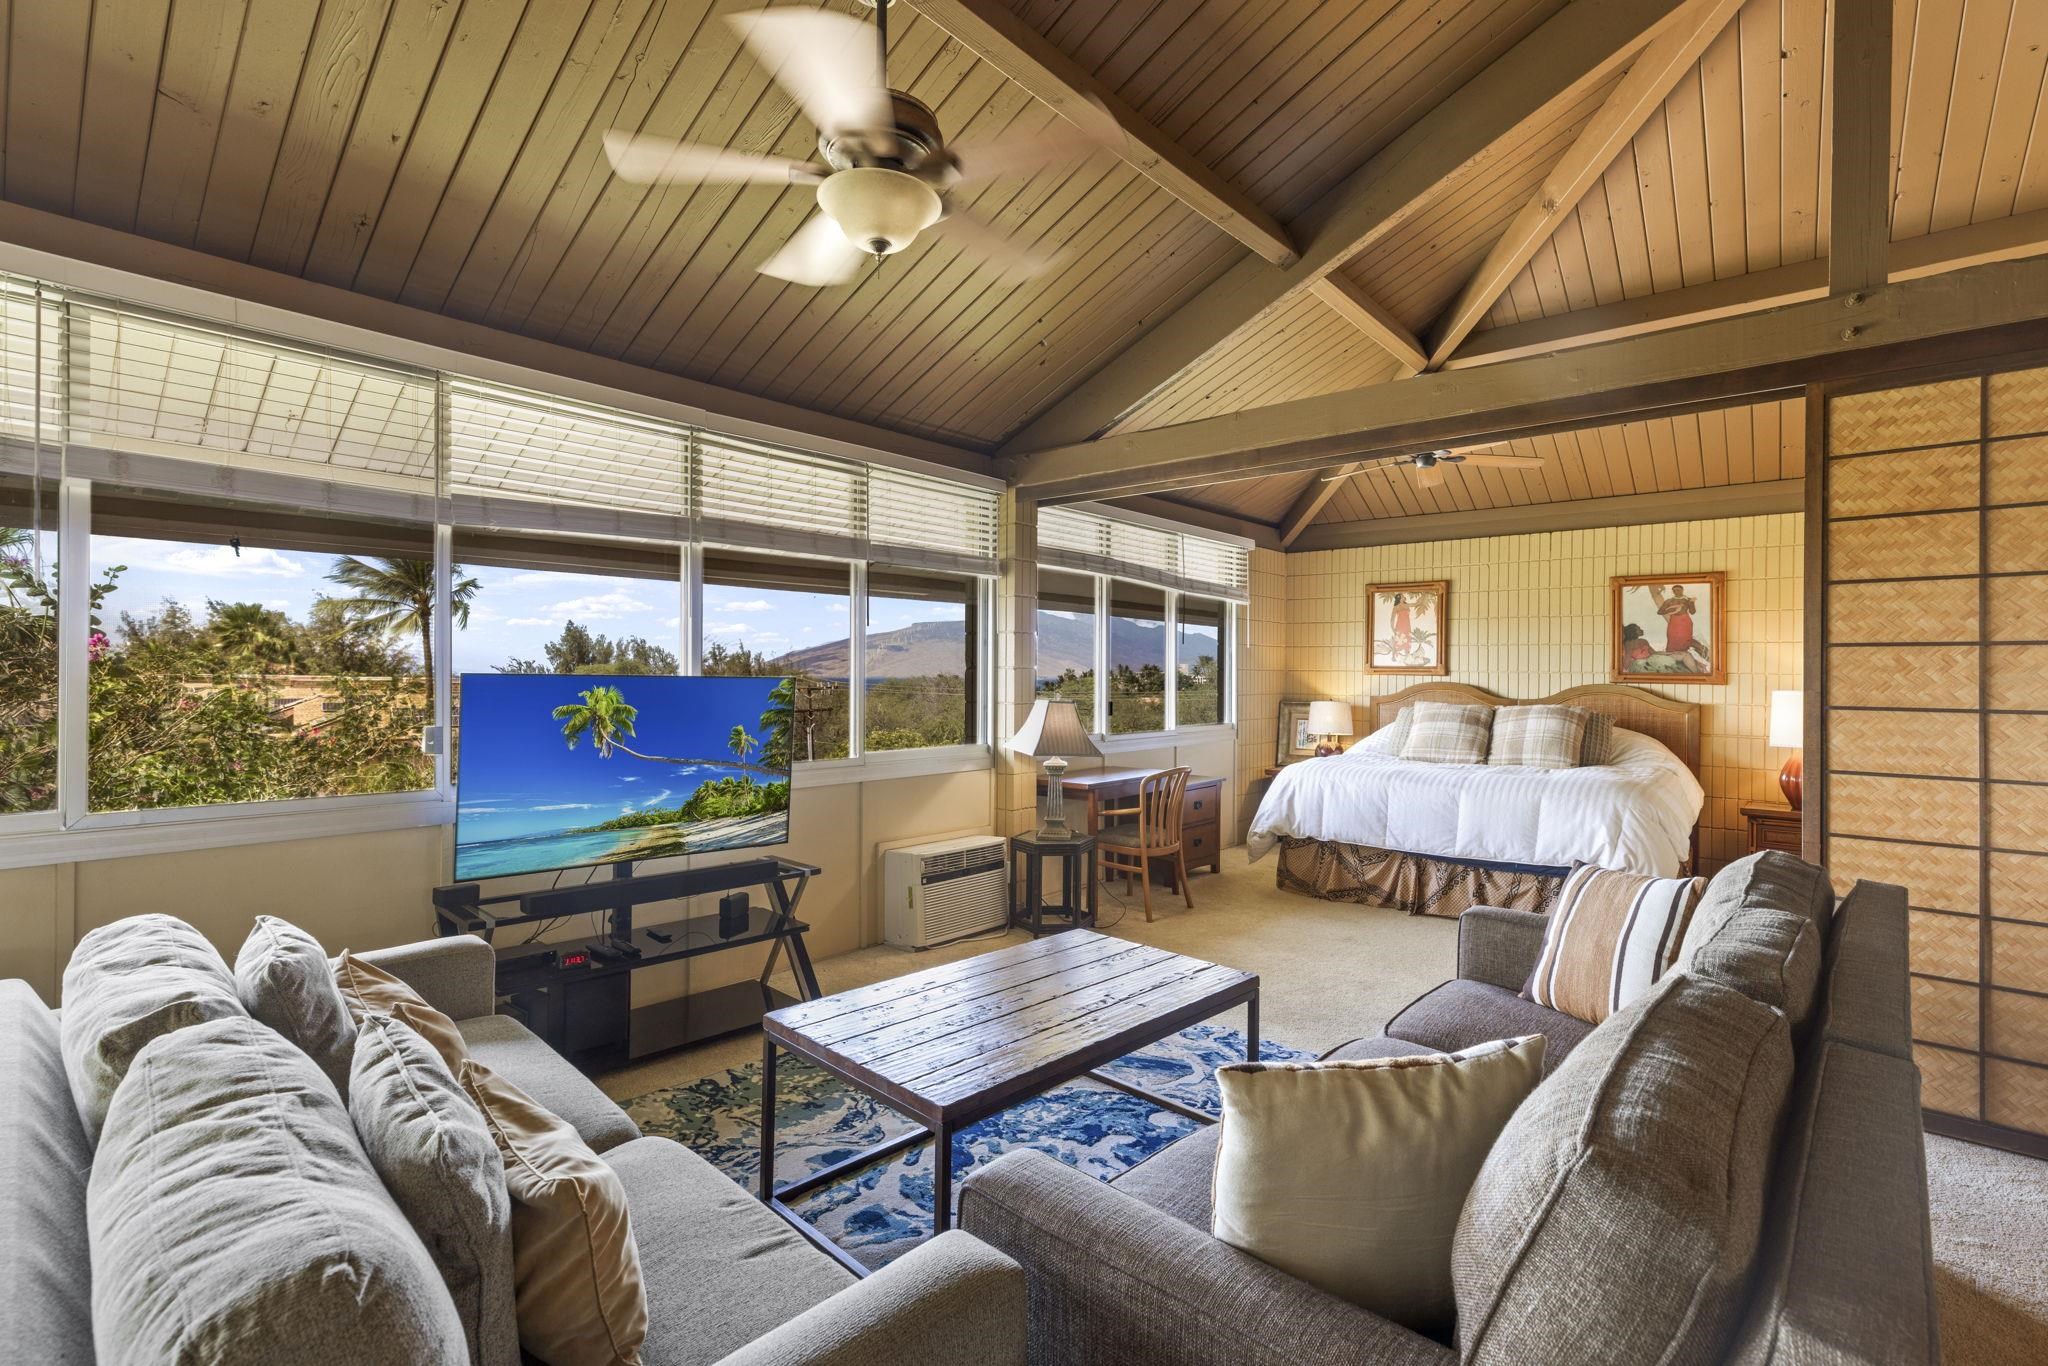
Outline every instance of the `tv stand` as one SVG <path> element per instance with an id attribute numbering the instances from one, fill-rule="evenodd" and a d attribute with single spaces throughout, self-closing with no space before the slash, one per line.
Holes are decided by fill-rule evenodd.
<path id="1" fill-rule="evenodd" d="M 630 864 L 614 865 L 614 875 L 572 887 L 486 895 L 478 882 L 453 884 L 434 890 L 437 934 L 474 934 L 493 944 L 497 955 L 497 987 L 504 1007 L 577 1065 L 594 1070 L 755 1027 L 766 1012 L 821 995 L 803 937 L 809 926 L 796 918 L 796 905 L 817 867 L 766 856 L 711 868 L 636 874 Z M 763 943 L 771 945 L 767 961 L 756 979 L 636 1008 L 630 1002 L 630 974 L 645 968 Z M 717 912 L 641 926 L 635 924 L 635 908 L 654 903 L 741 890 L 764 889 L 768 904 L 750 906 L 745 924 L 721 926 Z M 595 913 L 605 915 L 605 933 L 582 940 L 504 944 L 496 938 L 501 929 Z M 767 984 L 786 949 L 801 997 L 793 997 Z"/>

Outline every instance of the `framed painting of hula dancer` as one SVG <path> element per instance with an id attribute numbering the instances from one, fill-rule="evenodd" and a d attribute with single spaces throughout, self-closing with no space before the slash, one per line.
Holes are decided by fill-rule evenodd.
<path id="1" fill-rule="evenodd" d="M 1709 685 L 1726 683 L 1724 620 L 1725 573 L 1703 573 L 1616 577 L 1612 579 L 1612 681 L 1634 683 L 1649 679 Z"/>
<path id="2" fill-rule="evenodd" d="M 1442 676 L 1448 674 L 1448 581 L 1373 585 L 1368 591 L 1368 634 L 1367 673 Z"/>

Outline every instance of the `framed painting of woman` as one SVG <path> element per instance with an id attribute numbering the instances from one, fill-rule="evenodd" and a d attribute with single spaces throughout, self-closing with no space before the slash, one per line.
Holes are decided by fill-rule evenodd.
<path id="1" fill-rule="evenodd" d="M 1448 581 L 1374 585 L 1368 591 L 1367 673 L 1394 674 L 1441 676 L 1448 675 Z"/>
<path id="2" fill-rule="evenodd" d="M 1675 683 L 1724 684 L 1727 678 L 1723 626 L 1724 573 L 1706 573 L 1616 577 L 1612 579 L 1613 681 L 1634 683 L 1653 678 Z"/>

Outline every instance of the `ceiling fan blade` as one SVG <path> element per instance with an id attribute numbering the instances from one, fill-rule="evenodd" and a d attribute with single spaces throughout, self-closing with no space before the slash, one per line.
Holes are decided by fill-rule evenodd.
<path id="1" fill-rule="evenodd" d="M 1434 465 L 1411 465 L 1418 486 L 1428 488 L 1440 486 L 1445 482 L 1445 467 L 1439 463 Z"/>
<path id="2" fill-rule="evenodd" d="M 1050 165 L 1078 161 L 1110 144 L 1119 130 L 1103 107 L 1092 102 L 1087 106 L 1101 116 L 1099 121 L 1088 117 L 1078 124 L 1060 117 L 1039 129 L 1025 132 L 1006 132 L 984 140 L 970 139 L 947 146 L 963 184 L 979 183 L 1001 176 L 1028 173 Z"/>
<path id="3" fill-rule="evenodd" d="M 849 134 L 885 132 L 893 127 L 893 103 L 876 79 L 874 27 L 848 16 L 820 10 L 781 8 L 730 15 L 728 20 L 757 59 L 794 98 L 817 128 L 836 140 Z"/>
<path id="4" fill-rule="evenodd" d="M 1060 260 L 1056 254 L 1037 251 L 1008 236 L 985 221 L 964 210 L 953 210 L 932 229 L 953 240 L 963 251 L 982 258 L 996 268 L 1004 278 L 1021 280 L 1041 276 L 1054 269 Z"/>
<path id="5" fill-rule="evenodd" d="M 690 183 L 816 183 L 826 174 L 818 167 L 806 162 L 611 130 L 604 135 L 604 150 L 616 174 L 627 181 L 645 184 Z"/>
<path id="6" fill-rule="evenodd" d="M 1470 465 L 1529 469 L 1544 466 L 1545 458 L 1538 455 L 1526 455 L 1507 452 L 1493 452 L 1473 451 L 1462 453 L 1457 457 L 1459 462 Z"/>
<path id="7" fill-rule="evenodd" d="M 758 268 L 759 272 L 797 284 L 819 287 L 844 283 L 857 276 L 866 255 L 848 242 L 835 223 L 821 212 L 815 214 L 770 258 Z"/>

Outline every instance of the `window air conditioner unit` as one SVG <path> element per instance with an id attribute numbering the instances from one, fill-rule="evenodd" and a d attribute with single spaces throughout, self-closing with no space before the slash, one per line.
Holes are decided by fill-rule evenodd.
<path id="1" fill-rule="evenodd" d="M 923 949 L 1005 926 L 1008 918 L 1006 844 L 1000 836 L 972 836 L 889 850 L 884 853 L 885 939 L 891 945 Z"/>

